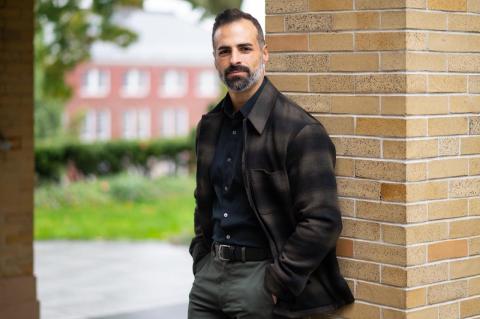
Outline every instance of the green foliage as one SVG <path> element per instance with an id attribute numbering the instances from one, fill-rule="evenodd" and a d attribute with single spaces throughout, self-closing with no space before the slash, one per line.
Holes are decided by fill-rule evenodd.
<path id="1" fill-rule="evenodd" d="M 113 200 L 108 195 L 107 188 L 101 182 L 93 181 L 79 181 L 81 182 L 72 183 L 65 187 L 58 184 L 49 183 L 43 184 L 35 189 L 35 198 L 34 196 L 35 207 L 44 209 L 53 210 L 63 209 L 69 207 L 78 207 L 86 204 L 93 206 L 105 204 Z"/>
<path id="2" fill-rule="evenodd" d="M 61 140 L 65 137 L 72 139 L 76 138 L 76 132 L 62 131 L 62 116 L 64 104 L 70 97 L 72 92 L 70 87 L 65 80 L 66 73 L 73 70 L 75 66 L 89 59 L 91 46 L 97 41 L 110 42 L 125 48 L 137 39 L 137 34 L 115 23 L 113 17 L 116 10 L 127 7 L 143 8 L 143 0 L 92 0 L 90 6 L 84 6 L 89 1 L 79 0 L 35 0 L 35 27 L 34 44 L 35 50 L 35 140 L 56 139 Z M 240 7 L 242 0 L 186 0 L 195 7 L 201 7 L 205 9 L 205 16 L 216 14 L 229 7 Z"/>
<path id="3" fill-rule="evenodd" d="M 140 175 L 126 176 L 124 175 L 119 178 L 113 179 L 109 185 L 109 192 L 112 198 L 120 202 L 137 201 L 135 202 L 145 201 L 154 197 L 154 190 L 150 184 L 144 182 L 144 178 Z"/>
<path id="4" fill-rule="evenodd" d="M 122 174 L 114 176 L 101 178 L 91 181 L 83 181 L 64 186 L 56 184 L 43 185 L 35 189 L 35 239 L 162 239 L 189 241 L 192 235 L 194 199 L 193 195 L 194 181 L 193 177 L 165 177 L 153 180 L 134 174 Z M 148 192 L 130 199 L 123 197 L 119 200 L 118 189 L 122 183 L 129 185 L 124 187 L 132 189 L 133 185 L 143 190 L 148 189 Z"/>
<path id="5" fill-rule="evenodd" d="M 66 159 L 65 154 L 65 145 L 50 145 L 46 146 L 35 146 L 35 171 L 37 175 L 40 179 L 53 180 L 59 180 L 61 171 L 64 168 Z"/>
<path id="6" fill-rule="evenodd" d="M 194 132 L 187 138 L 163 140 L 139 141 L 129 141 L 121 140 L 102 142 L 92 144 L 74 143 L 76 142 L 61 144 L 38 144 L 35 148 L 35 171 L 40 181 L 58 181 L 62 172 L 69 163 L 73 163 L 78 170 L 85 175 L 105 175 L 117 173 L 132 165 L 146 169 L 148 159 L 152 157 L 161 158 L 166 158 L 174 160 L 183 152 L 193 155 L 194 141 Z"/>
<path id="7" fill-rule="evenodd" d="M 93 0 L 90 7 L 83 6 L 84 0 L 35 0 L 35 34 L 34 38 L 35 56 L 35 104 L 34 131 L 36 140 L 52 139 L 61 136 L 74 137 L 76 132 L 63 132 L 62 127 L 62 118 L 64 103 L 71 95 L 71 89 L 65 80 L 65 74 L 78 64 L 87 60 L 90 55 L 90 48 L 95 41 L 102 41 L 111 42 L 123 47 L 127 46 L 136 40 L 136 34 L 114 23 L 112 18 L 115 11 L 126 6 L 139 8 L 143 6 L 143 0 Z"/>
<path id="8" fill-rule="evenodd" d="M 61 122 L 64 102 L 70 98 L 72 91 L 65 79 L 65 74 L 73 69 L 76 65 L 89 59 L 91 46 L 97 41 L 110 42 L 122 47 L 126 47 L 138 39 L 136 34 L 114 22 L 113 17 L 116 10 L 127 7 L 143 8 L 143 0 L 92 0 L 90 6 L 84 6 L 89 1 L 79 0 L 35 0 L 35 39 L 35 136 L 36 140 L 51 139 L 61 135 L 68 135 L 71 139 L 75 136 L 74 132 L 63 132 Z M 194 8 L 200 7 L 205 9 L 205 16 L 214 15 L 229 7 L 240 7 L 242 0 L 185 0 L 192 4 Z"/>
<path id="9" fill-rule="evenodd" d="M 204 17 L 209 16 L 214 16 L 228 8 L 240 8 L 243 0 L 185 0 L 192 4 L 193 8 L 197 8 L 199 7 L 205 9 Z"/>
<path id="10" fill-rule="evenodd" d="M 135 41 L 137 37 L 135 33 L 113 22 L 113 15 L 116 10 L 124 6 L 143 7 L 143 0 L 92 0 L 91 7 L 85 7 L 82 0 L 36 0 L 35 7 L 35 58 L 36 70 L 41 69 L 43 78 L 40 85 L 39 98 L 58 99 L 63 101 L 69 98 L 71 90 L 65 82 L 64 77 L 66 73 L 80 63 L 88 59 L 92 44 L 96 41 L 105 41 L 114 43 L 120 46 L 125 47 Z"/>
<path id="11" fill-rule="evenodd" d="M 65 74 L 78 64 L 87 60 L 90 56 L 90 49 L 93 43 L 97 41 L 110 42 L 122 47 L 126 47 L 138 39 L 136 34 L 114 22 L 113 17 L 116 10 L 127 7 L 143 8 L 143 0 L 92 0 L 90 6 L 85 6 L 85 0 L 35 0 L 35 57 L 36 71 L 42 70 L 41 74 L 43 78 L 37 92 L 40 99 L 44 98 L 65 101 L 71 96 L 71 89 L 64 81 Z M 240 7 L 243 0 L 186 0 L 195 8 L 199 7 L 205 9 L 205 16 L 215 15 L 227 8 Z"/>

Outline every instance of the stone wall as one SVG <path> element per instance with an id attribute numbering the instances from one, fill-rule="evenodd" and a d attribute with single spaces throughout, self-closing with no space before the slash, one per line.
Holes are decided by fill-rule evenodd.
<path id="1" fill-rule="evenodd" d="M 33 272 L 33 180 L 34 176 L 33 151 L 33 0 L 16 1 L 12 0 L 0 0 L 0 133 L 6 139 L 7 143 L 0 141 L 2 145 L 9 144 L 10 148 L 0 146 L 0 318 L 16 319 L 39 318 L 39 307 L 36 297 L 36 284 Z"/>
<path id="2" fill-rule="evenodd" d="M 268 68 L 270 79 L 284 92 L 310 112 L 326 127 L 336 146 L 338 160 L 336 169 L 344 226 L 338 249 L 342 272 L 347 278 L 357 300 L 355 304 L 338 313 L 344 318 L 377 319 L 423 318 L 427 319 L 480 318 L 480 197 L 480 26 L 480 0 L 266 0 L 266 29 L 271 58 Z"/>

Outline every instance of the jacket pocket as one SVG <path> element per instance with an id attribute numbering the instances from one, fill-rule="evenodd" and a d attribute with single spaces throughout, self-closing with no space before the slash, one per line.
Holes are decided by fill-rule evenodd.
<path id="1" fill-rule="evenodd" d="M 276 211 L 290 209 L 290 197 L 288 176 L 284 170 L 269 171 L 264 169 L 250 169 L 252 191 L 256 206 L 260 214 L 271 214 Z"/>
<path id="2" fill-rule="evenodd" d="M 250 182 L 255 205 L 267 229 L 275 243 L 276 247 L 280 250 L 287 239 L 295 229 L 295 222 L 292 211 L 288 178 L 286 172 L 280 170 L 276 171 L 269 171 L 262 169 L 250 169 L 251 178 Z"/>

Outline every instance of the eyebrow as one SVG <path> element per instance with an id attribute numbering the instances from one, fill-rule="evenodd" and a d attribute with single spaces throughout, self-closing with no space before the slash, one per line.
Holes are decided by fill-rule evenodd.
<path id="1" fill-rule="evenodd" d="M 240 47 L 251 47 L 254 45 L 251 43 L 241 43 L 236 46 Z M 230 49 L 232 47 L 228 46 L 221 46 L 217 48 L 217 52 L 218 51 L 226 49 Z"/>

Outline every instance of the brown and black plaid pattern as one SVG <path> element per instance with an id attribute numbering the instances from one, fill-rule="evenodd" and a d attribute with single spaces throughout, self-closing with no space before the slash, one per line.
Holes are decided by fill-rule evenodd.
<path id="1" fill-rule="evenodd" d="M 269 239 L 274 261 L 265 271 L 265 287 L 279 298 L 275 312 L 292 318 L 331 311 L 345 304 L 353 302 L 353 296 L 339 271 L 335 251 L 336 242 L 342 228 L 341 215 L 337 200 L 337 189 L 334 171 L 335 161 L 335 147 L 323 126 L 313 117 L 287 98 L 268 82 L 249 115 L 244 121 L 244 152 L 242 156 L 244 179 L 249 200 Z M 195 220 L 195 235 L 189 248 L 194 260 L 194 273 L 196 262 L 210 250 L 212 232 L 211 211 L 213 189 L 209 179 L 209 168 L 214 156 L 217 138 L 222 123 L 221 102 L 212 111 L 203 116 L 197 128 L 196 152 L 197 156 L 197 176 Z"/>

